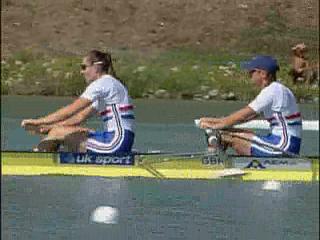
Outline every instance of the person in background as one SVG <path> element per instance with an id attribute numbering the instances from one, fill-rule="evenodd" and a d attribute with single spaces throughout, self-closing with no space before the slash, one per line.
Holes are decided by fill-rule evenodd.
<path id="1" fill-rule="evenodd" d="M 296 84 L 299 82 L 305 83 L 312 84 L 316 78 L 316 72 L 310 64 L 306 56 L 307 48 L 305 44 L 304 43 L 300 43 L 293 47 L 292 48 L 293 55 L 292 62 L 292 67 L 290 71 L 289 70 L 289 74 L 292 78 L 293 83 Z"/>
<path id="2" fill-rule="evenodd" d="M 36 119 L 26 119 L 22 121 L 21 126 L 28 130 L 32 129 L 40 134 L 47 134 L 38 147 L 38 151 L 57 151 L 59 144 L 63 143 L 68 151 L 77 152 L 116 153 L 130 152 L 133 144 L 135 135 L 134 130 L 135 119 L 133 110 L 133 106 L 126 87 L 117 78 L 113 66 L 111 55 L 97 50 L 92 50 L 83 58 L 81 66 L 81 73 L 84 77 L 88 85 L 80 97 L 70 104 L 47 116 Z M 97 131 L 81 126 L 84 121 L 89 118 L 93 114 L 99 114 L 104 131 Z"/>

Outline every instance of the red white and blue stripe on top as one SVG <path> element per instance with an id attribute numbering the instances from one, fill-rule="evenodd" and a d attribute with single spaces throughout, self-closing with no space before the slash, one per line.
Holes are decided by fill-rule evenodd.
<path id="1" fill-rule="evenodd" d="M 265 119 L 270 123 L 270 127 L 279 126 L 283 127 L 283 123 L 286 123 L 287 126 L 302 126 L 302 122 L 301 113 L 299 112 L 297 112 L 290 115 L 284 116 L 280 113 L 275 113 L 273 117 Z"/>
<path id="2" fill-rule="evenodd" d="M 117 111 L 122 119 L 135 119 L 134 112 L 133 113 L 134 106 L 131 104 L 120 104 L 116 106 L 118 111 Z M 110 120 L 113 119 L 113 118 L 115 114 L 114 108 L 112 106 L 108 106 L 105 111 L 100 112 L 100 116 L 101 116 L 103 121 L 105 122 Z"/>
<path id="3" fill-rule="evenodd" d="M 110 115 L 111 119 L 114 117 L 116 125 L 116 126 L 113 139 L 109 142 L 108 143 L 104 143 L 92 138 L 89 138 L 86 143 L 86 146 L 89 150 L 101 153 L 110 153 L 115 151 L 120 147 L 124 140 L 124 129 L 121 125 L 120 119 L 122 112 L 124 116 L 128 115 L 128 112 L 131 111 L 134 118 L 134 116 L 132 111 L 133 109 L 133 105 L 120 105 L 116 106 L 115 104 L 107 108 L 104 112 L 100 113 L 101 116 L 106 116 Z"/>
<path id="4" fill-rule="evenodd" d="M 290 126 L 302 126 L 302 122 L 301 113 L 299 112 L 294 113 L 286 116 L 284 116 L 284 114 L 280 112 L 273 113 L 273 117 L 266 119 L 270 124 L 271 128 L 276 127 L 281 129 L 281 139 L 277 146 L 279 149 L 283 150 L 289 147 L 289 136 L 291 131 L 290 130 Z"/>
<path id="5" fill-rule="evenodd" d="M 274 137 L 270 135 L 262 137 L 258 136 L 254 136 L 253 140 L 256 142 L 252 144 L 252 151 L 256 154 L 266 154 L 271 156 L 276 155 L 280 155 L 289 150 L 293 140 L 290 136 L 294 130 L 290 130 L 290 126 L 302 126 L 301 112 L 297 112 L 286 116 L 280 112 L 274 112 L 272 117 L 265 119 L 270 122 L 270 127 L 277 128 L 280 135 L 273 135 L 280 137 L 278 138 Z"/>

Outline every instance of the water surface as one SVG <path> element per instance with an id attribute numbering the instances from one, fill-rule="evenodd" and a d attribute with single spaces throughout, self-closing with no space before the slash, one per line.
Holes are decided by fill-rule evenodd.
<path id="1" fill-rule="evenodd" d="M 239 180 L 216 180 L 212 181 L 196 180 L 165 180 L 134 178 L 115 178 L 44 176 L 2 176 L 1 187 L 2 191 L 1 206 L 2 224 L 1 235 L 3 239 L 30 239 L 34 240 L 51 239 L 108 239 L 112 240 L 133 239 L 156 239 L 191 239 L 238 239 L 242 240 L 319 239 L 319 183 L 282 182 L 279 191 L 267 191 L 262 188 L 264 182 L 243 182 Z M 177 151 L 176 152 L 205 150 L 205 143 L 202 131 L 194 127 L 193 120 L 201 116 L 223 116 L 245 105 L 245 103 L 227 102 L 207 102 L 152 100 L 135 100 L 137 123 L 135 148 L 142 150 L 155 149 Z M 20 127 L 21 119 L 44 115 L 70 102 L 72 98 L 38 97 L 2 97 L 1 149 L 14 150 L 29 150 L 40 140 L 35 136 L 31 136 Z M 118 224 L 111 225 L 94 223 L 90 219 L 90 214 L 99 206 L 111 206 L 119 209 L 120 215 Z M 314 132 L 304 132 L 303 154 L 319 154 L 319 135 Z M 318 107 L 313 105 L 302 105 L 301 109 L 304 115 L 312 119 L 318 119 Z M 99 128 L 99 121 L 93 117 L 87 124 L 92 127 Z"/>

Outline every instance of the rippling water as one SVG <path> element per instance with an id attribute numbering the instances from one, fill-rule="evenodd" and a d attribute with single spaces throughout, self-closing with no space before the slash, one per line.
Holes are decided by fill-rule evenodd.
<path id="1" fill-rule="evenodd" d="M 194 181 L 184 180 L 163 180 L 138 178 L 126 179 L 117 178 L 42 176 L 3 176 L 1 181 L 2 197 L 2 239 L 110 239 L 114 240 L 131 239 L 250 239 L 254 240 L 285 239 L 319 239 L 319 183 L 288 183 L 282 182 L 279 191 L 263 191 L 263 182 L 244 182 L 237 180 Z M 203 115 L 224 115 L 244 104 L 227 102 L 211 103 L 180 101 L 135 101 L 137 120 L 137 139 L 134 147 L 142 150 L 155 149 L 178 151 L 190 151 L 203 150 L 205 146 L 202 132 L 193 126 L 193 119 Z M 2 101 L 2 147 L 6 149 L 26 150 L 37 144 L 38 138 L 27 134 L 19 127 L 21 119 L 42 115 L 70 102 L 70 99 L 62 98 L 22 97 L 4 97 Z M 94 223 L 90 219 L 93 210 L 99 206 L 111 206 L 120 210 L 119 223 L 110 225 Z M 304 132 L 303 154 L 319 154 L 318 133 Z M 313 105 L 304 105 L 302 109 L 305 115 L 318 116 Z M 89 122 L 90 126 L 99 127 L 96 118 Z"/>

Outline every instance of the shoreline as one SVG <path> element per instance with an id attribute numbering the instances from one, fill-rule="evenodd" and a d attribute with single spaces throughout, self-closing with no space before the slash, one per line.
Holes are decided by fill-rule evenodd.
<path id="1" fill-rule="evenodd" d="M 202 101 L 220 100 L 233 101 L 249 101 L 256 96 L 259 90 L 254 88 L 247 74 L 240 69 L 240 62 L 249 58 L 249 54 L 237 55 L 222 53 L 211 54 L 183 49 L 166 51 L 152 55 L 145 56 L 131 51 L 118 52 L 112 55 L 115 59 L 114 66 L 120 79 L 124 80 L 130 95 L 133 99 L 180 99 Z M 79 71 L 80 57 L 76 56 L 54 56 L 42 53 L 36 53 L 29 49 L 17 53 L 6 59 L 1 61 L 1 95 L 30 95 L 53 96 L 79 96 L 85 87 L 85 82 Z M 291 89 L 300 103 L 319 103 L 319 78 L 311 85 L 301 83 L 294 85 L 288 73 L 291 67 L 285 58 L 278 57 L 281 68 L 277 78 Z"/>
<path id="2" fill-rule="evenodd" d="M 177 101 L 186 102 L 199 103 L 203 102 L 204 103 L 224 103 L 222 102 L 229 103 L 233 103 L 246 104 L 251 100 L 234 100 L 214 99 L 205 100 L 201 99 L 192 99 L 172 98 L 132 98 L 133 101 L 147 101 L 145 100 L 154 101 L 166 101 L 170 102 Z M 80 96 L 67 96 L 47 95 L 28 95 L 6 94 L 2 94 L 1 97 L 4 98 L 8 97 L 8 98 L 12 97 L 23 98 L 33 97 L 38 98 L 54 98 L 59 100 L 68 99 L 74 99 Z M 308 100 L 301 102 L 296 102 L 299 104 L 309 105 L 311 106 L 315 105 L 319 105 L 319 102 L 315 102 L 310 100 Z"/>

